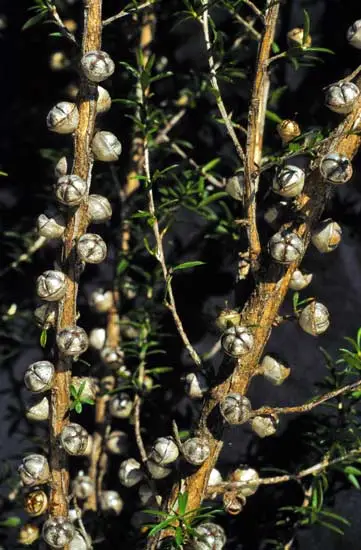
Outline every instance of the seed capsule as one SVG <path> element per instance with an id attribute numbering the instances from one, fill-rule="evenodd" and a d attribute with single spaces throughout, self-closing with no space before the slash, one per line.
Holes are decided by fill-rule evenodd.
<path id="1" fill-rule="evenodd" d="M 194 373 L 188 373 L 185 377 L 185 391 L 188 396 L 192 399 L 198 399 L 202 398 L 207 391 L 208 391 L 209 387 L 206 377 L 200 372 Z"/>
<path id="2" fill-rule="evenodd" d="M 143 506 L 147 506 L 148 507 L 153 504 L 155 504 L 156 495 L 152 489 L 149 485 L 144 483 L 145 484 L 141 484 L 138 490 L 138 495 L 141 502 Z"/>
<path id="3" fill-rule="evenodd" d="M 56 338 L 57 345 L 61 353 L 67 356 L 77 356 L 83 353 L 87 350 L 88 346 L 88 338 L 86 333 L 84 329 L 78 326 L 73 326 L 62 329 L 58 334 Z"/>
<path id="4" fill-rule="evenodd" d="M 73 386 L 77 393 L 81 390 L 81 399 L 91 400 L 95 400 L 98 392 L 97 378 L 91 377 L 83 377 L 73 376 L 71 379 L 71 385 Z"/>
<path id="5" fill-rule="evenodd" d="M 320 222 L 314 230 L 312 234 L 312 244 L 316 247 L 319 252 L 323 253 L 327 253 L 331 252 L 336 249 L 341 241 L 342 235 L 342 230 L 338 223 L 330 219 L 328 219 Z"/>
<path id="6" fill-rule="evenodd" d="M 159 465 L 163 466 L 169 464 L 173 462 L 178 458 L 179 454 L 178 448 L 173 438 L 171 437 L 159 437 L 154 443 L 150 454 L 150 458 Z"/>
<path id="7" fill-rule="evenodd" d="M 124 503 L 119 494 L 116 491 L 108 490 L 106 491 L 102 491 L 99 496 L 99 502 L 101 510 L 105 513 L 110 514 L 119 515 L 123 509 Z"/>
<path id="8" fill-rule="evenodd" d="M 171 467 L 158 464 L 152 460 L 151 459 L 147 461 L 147 467 L 150 474 L 153 479 L 163 479 L 168 476 L 172 472 L 172 468 Z"/>
<path id="9" fill-rule="evenodd" d="M 275 229 L 281 224 L 286 212 L 289 206 L 287 201 L 281 201 L 273 205 L 266 210 L 264 214 L 264 219 L 269 226 Z"/>
<path id="10" fill-rule="evenodd" d="M 297 137 L 301 135 L 301 131 L 299 126 L 296 121 L 286 119 L 277 125 L 277 131 L 282 140 L 283 144 L 287 144 L 288 143 Z"/>
<path id="11" fill-rule="evenodd" d="M 258 436 L 262 438 L 274 435 L 276 432 L 279 421 L 277 417 L 272 415 L 267 416 L 256 416 L 251 420 L 250 424 L 252 429 Z"/>
<path id="12" fill-rule="evenodd" d="M 37 220 L 37 230 L 39 234 L 47 239 L 53 239 L 60 238 L 64 234 L 66 223 L 64 217 L 59 213 L 49 213 L 40 214 Z"/>
<path id="13" fill-rule="evenodd" d="M 133 406 L 133 402 L 129 395 L 124 392 L 120 392 L 112 397 L 109 403 L 109 410 L 111 415 L 116 418 L 127 418 L 130 416 Z"/>
<path id="14" fill-rule="evenodd" d="M 37 398 L 33 399 L 31 403 L 29 404 L 25 414 L 26 418 L 30 421 L 44 421 L 49 419 L 49 401 L 47 397 L 42 397 L 41 399 Z"/>
<path id="15" fill-rule="evenodd" d="M 239 326 L 241 317 L 239 312 L 237 310 L 229 309 L 227 308 L 220 312 L 216 320 L 216 324 L 219 329 L 223 331 L 233 326 Z"/>
<path id="16" fill-rule="evenodd" d="M 308 286 L 311 283 L 313 276 L 311 273 L 307 274 L 302 273 L 301 271 L 296 269 L 292 275 L 289 286 L 290 289 L 297 291 L 302 290 Z"/>
<path id="17" fill-rule="evenodd" d="M 140 463 L 136 459 L 130 458 L 125 460 L 120 464 L 119 473 L 119 477 L 121 484 L 128 488 L 134 486 L 142 480 L 144 476 Z"/>
<path id="18" fill-rule="evenodd" d="M 122 146 L 120 142 L 115 135 L 108 131 L 98 131 L 95 135 L 92 141 L 91 147 L 93 153 L 96 160 L 106 162 L 114 162 L 118 160 L 122 150 Z"/>
<path id="19" fill-rule="evenodd" d="M 220 402 L 220 411 L 222 415 L 227 422 L 232 425 L 245 423 L 249 419 L 251 412 L 251 403 L 247 397 L 237 393 L 230 393 Z"/>
<path id="20" fill-rule="evenodd" d="M 227 182 L 225 187 L 225 191 L 234 199 L 242 202 L 244 197 L 244 174 L 239 174 L 227 179 Z"/>
<path id="21" fill-rule="evenodd" d="M 241 466 L 234 471 L 229 477 L 230 482 L 239 482 L 243 484 L 237 488 L 244 497 L 248 497 L 254 494 L 257 490 L 259 486 L 259 475 L 257 471 L 247 466 Z"/>
<path id="22" fill-rule="evenodd" d="M 221 474 L 217 469 L 213 468 L 211 471 L 210 476 L 208 482 L 207 489 L 208 497 L 212 499 L 214 499 L 217 497 L 217 493 L 211 493 L 212 487 L 216 486 L 222 483 L 223 479 Z"/>
<path id="23" fill-rule="evenodd" d="M 334 153 L 330 153 L 326 155 L 321 159 L 320 168 L 320 172 L 322 177 L 331 183 L 336 185 L 343 184 L 347 182 L 351 179 L 353 172 L 352 165 L 350 161 L 346 156 L 336 152 Z"/>
<path id="24" fill-rule="evenodd" d="M 96 312 L 101 313 L 105 313 L 109 311 L 114 304 L 113 295 L 112 291 L 105 291 L 102 289 L 97 289 L 90 295 L 89 304 Z"/>
<path id="25" fill-rule="evenodd" d="M 325 97 L 325 105 L 331 110 L 337 113 L 342 114 L 347 114 L 351 112 L 354 106 L 360 95 L 360 91 L 357 85 L 351 82 L 341 82 L 330 85 L 326 90 Z"/>
<path id="26" fill-rule="evenodd" d="M 19 532 L 18 541 L 20 544 L 28 546 L 32 545 L 35 541 L 39 538 L 40 534 L 39 528 L 35 525 L 31 524 L 26 524 L 21 527 L 21 528 Z"/>
<path id="27" fill-rule="evenodd" d="M 305 172 L 300 168 L 296 166 L 292 165 L 286 165 L 278 171 L 273 181 L 273 191 L 278 194 L 284 197 L 288 198 L 292 198 L 298 195 L 302 192 L 304 186 L 305 178 Z"/>
<path id="28" fill-rule="evenodd" d="M 283 230 L 273 235 L 269 242 L 268 246 L 269 252 L 273 259 L 282 264 L 289 264 L 300 259 L 304 252 L 304 246 L 302 241 L 297 234 L 287 230 Z"/>
<path id="29" fill-rule="evenodd" d="M 54 174 L 56 178 L 59 178 L 63 176 L 66 176 L 68 172 L 68 167 L 70 164 L 66 156 L 62 156 L 57 163 L 54 168 Z"/>
<path id="30" fill-rule="evenodd" d="M 99 83 L 111 76 L 114 72 L 115 66 L 114 62 L 106 52 L 95 50 L 87 53 L 82 57 L 81 62 L 81 66 L 84 73 L 87 78 L 93 82 Z"/>
<path id="31" fill-rule="evenodd" d="M 97 114 L 103 113 L 108 111 L 111 107 L 112 102 L 111 97 L 109 93 L 104 87 L 100 86 L 99 85 L 97 89 L 98 91 L 98 97 L 96 106 L 97 110 Z"/>
<path id="32" fill-rule="evenodd" d="M 64 449 L 68 454 L 73 455 L 81 456 L 90 454 L 92 445 L 92 439 L 86 429 L 79 424 L 75 423 L 68 423 L 63 429 L 60 435 L 61 444 Z"/>
<path id="33" fill-rule="evenodd" d="M 305 29 L 296 27 L 296 28 L 291 29 L 287 34 L 287 40 L 289 47 L 294 47 L 309 48 L 312 44 L 312 40 L 311 35 L 308 34 L 304 44 L 304 30 Z"/>
<path id="34" fill-rule="evenodd" d="M 55 517 L 51 517 L 45 521 L 43 525 L 42 532 L 42 536 L 44 540 L 47 544 L 53 548 L 62 548 L 71 542 L 75 535 L 75 528 L 73 524 L 67 518 L 60 516 Z"/>
<path id="35" fill-rule="evenodd" d="M 87 535 L 86 539 L 85 539 L 83 534 L 78 531 L 75 531 L 75 534 L 69 545 L 69 550 L 87 550 L 92 547 L 91 544 L 91 540 Z"/>
<path id="36" fill-rule="evenodd" d="M 328 328 L 330 324 L 329 315 L 328 309 L 321 303 L 314 301 L 305 307 L 302 311 L 299 318 L 299 324 L 304 331 L 312 336 L 316 336 L 325 332 Z"/>
<path id="37" fill-rule="evenodd" d="M 250 331 L 246 327 L 238 326 L 232 326 L 223 332 L 221 343 L 223 350 L 229 355 L 233 357 L 239 357 L 247 354 L 251 351 L 254 342 L 253 337 Z"/>
<path id="38" fill-rule="evenodd" d="M 107 252 L 107 247 L 103 239 L 97 234 L 88 233 L 79 238 L 76 248 L 79 259 L 87 263 L 93 264 L 97 264 L 102 262 L 106 258 Z"/>
<path id="39" fill-rule="evenodd" d="M 107 198 L 103 196 L 95 194 L 90 194 L 88 198 L 88 215 L 91 223 L 103 223 L 107 221 L 111 218 L 112 214 L 112 209 L 110 204 Z"/>
<path id="40" fill-rule="evenodd" d="M 72 483 L 72 490 L 74 494 L 78 499 L 83 500 L 87 499 L 89 497 L 94 494 L 95 489 L 93 480 L 82 472 L 79 473 Z"/>
<path id="41" fill-rule="evenodd" d="M 47 303 L 42 305 L 38 307 L 34 310 L 34 319 L 37 326 L 43 329 L 47 330 L 52 327 L 55 327 L 57 316 L 57 312 L 58 308 L 56 303 L 52 302 Z"/>
<path id="42" fill-rule="evenodd" d="M 47 511 L 48 505 L 48 498 L 46 493 L 40 489 L 36 489 L 28 493 L 24 496 L 24 509 L 27 514 L 32 517 L 37 517 L 43 514 Z"/>
<path id="43" fill-rule="evenodd" d="M 92 329 L 89 335 L 89 345 L 95 349 L 99 350 L 102 349 L 105 343 L 106 339 L 106 330 L 103 328 L 94 328 L 96 329 Z"/>
<path id="44" fill-rule="evenodd" d="M 262 373 L 267 380 L 276 386 L 281 385 L 288 377 L 290 373 L 291 369 L 284 365 L 279 359 L 274 356 L 266 354 L 263 359 L 260 366 L 262 370 Z"/>
<path id="45" fill-rule="evenodd" d="M 346 37 L 350 45 L 358 49 L 361 49 L 361 20 L 357 20 L 348 28 Z"/>
<path id="46" fill-rule="evenodd" d="M 77 108 L 74 103 L 66 102 L 65 101 L 57 104 L 50 110 L 47 116 L 47 126 L 50 131 L 61 134 L 68 134 L 74 132 L 77 127 L 79 123 L 79 113 Z"/>
<path id="47" fill-rule="evenodd" d="M 128 451 L 129 447 L 129 439 L 127 434 L 123 431 L 115 430 L 110 433 L 106 438 L 105 443 L 106 450 L 111 453 L 117 455 L 126 455 Z"/>
<path id="48" fill-rule="evenodd" d="M 185 460 L 191 464 L 198 466 L 202 464 L 209 456 L 210 452 L 210 448 L 208 442 L 198 437 L 194 437 L 189 439 L 184 442 L 182 450 Z"/>
<path id="49" fill-rule="evenodd" d="M 19 474 L 22 482 L 26 486 L 30 487 L 43 484 L 49 480 L 50 474 L 49 465 L 47 459 L 43 455 L 37 454 L 30 454 L 24 458 L 18 469 Z"/>
<path id="50" fill-rule="evenodd" d="M 205 522 L 195 527 L 194 532 L 194 540 L 192 546 L 193 550 L 222 550 L 226 543 L 226 536 L 224 531 L 222 527 L 212 522 Z"/>
<path id="51" fill-rule="evenodd" d="M 47 361 L 38 361 L 31 364 L 27 369 L 24 375 L 24 382 L 28 390 L 29 390 L 35 393 L 40 393 L 46 391 L 51 388 L 53 383 L 55 372 L 54 366 L 51 362 Z"/>
<path id="52" fill-rule="evenodd" d="M 81 203 L 85 196 L 87 191 L 87 185 L 85 181 L 78 176 L 74 175 L 66 175 L 59 178 L 56 183 L 54 188 L 56 197 L 59 202 L 67 206 L 77 206 Z"/>
<path id="53" fill-rule="evenodd" d="M 112 369 L 118 369 L 124 365 L 124 351 L 119 347 L 115 347 L 105 346 L 100 353 L 101 358 L 105 365 L 106 365 Z"/>
<path id="54" fill-rule="evenodd" d="M 63 298 L 65 294 L 66 290 L 66 279 L 65 274 L 60 271 L 48 270 L 38 277 L 36 284 L 36 290 L 39 297 L 40 298 L 47 301 L 57 301 Z"/>
<path id="55" fill-rule="evenodd" d="M 242 493 L 238 493 L 234 491 L 226 491 L 223 496 L 223 505 L 225 512 L 231 515 L 237 515 L 241 513 L 246 502 L 246 498 L 244 497 Z"/>

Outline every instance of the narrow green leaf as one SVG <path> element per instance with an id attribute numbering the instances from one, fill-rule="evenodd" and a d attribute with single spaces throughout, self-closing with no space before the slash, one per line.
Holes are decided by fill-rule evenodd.
<path id="1" fill-rule="evenodd" d="M 45 12 L 45 10 L 32 17 L 24 24 L 21 30 L 23 31 L 28 29 L 35 25 L 41 21 L 45 18 L 47 14 L 47 9 Z"/>
<path id="2" fill-rule="evenodd" d="M 0 172 L 0 176 L 8 176 L 8 173 L 1 171 Z"/>
<path id="3" fill-rule="evenodd" d="M 356 489 L 360 490 L 360 485 L 358 480 L 354 474 L 349 474 L 347 477 L 349 481 Z"/>
<path id="4" fill-rule="evenodd" d="M 46 347 L 47 339 L 47 330 L 45 329 L 43 329 L 40 336 L 40 344 L 42 348 L 44 348 Z"/>
<path id="5" fill-rule="evenodd" d="M 207 173 L 220 163 L 220 158 L 215 158 L 202 167 L 202 173 Z"/>
<path id="6" fill-rule="evenodd" d="M 183 492 L 185 493 L 180 493 L 178 497 L 178 510 L 180 515 L 184 515 L 186 511 L 188 500 L 188 492 Z"/>
<path id="7" fill-rule="evenodd" d="M 303 40 L 302 45 L 305 47 L 310 33 L 310 18 L 308 13 L 307 10 L 303 10 L 304 17 L 303 34 Z"/>
<path id="8" fill-rule="evenodd" d="M 228 193 L 224 192 L 217 192 L 219 193 L 215 193 L 204 199 L 199 203 L 199 207 L 204 207 L 212 203 L 213 202 L 217 201 L 221 198 L 228 197 Z"/>
<path id="9" fill-rule="evenodd" d="M 80 401 L 76 401 L 75 404 L 74 408 L 77 414 L 81 414 L 82 410 L 82 403 Z"/>
<path id="10" fill-rule="evenodd" d="M 127 268 L 129 264 L 128 259 L 127 261 L 124 257 L 119 263 L 117 267 L 117 275 L 121 275 Z"/>
<path id="11" fill-rule="evenodd" d="M 17 527 L 21 524 L 21 520 L 19 517 L 15 516 L 10 516 L 4 520 L 0 521 L 0 526 L 3 527 Z"/>
<path id="12" fill-rule="evenodd" d="M 196 267 L 201 265 L 205 265 L 205 262 L 201 261 L 190 261 L 178 265 L 172 268 L 171 268 L 173 272 L 180 270 L 188 269 L 191 268 Z"/>
<path id="13" fill-rule="evenodd" d="M 282 121 L 281 117 L 272 111 L 268 110 L 266 110 L 266 117 L 267 119 L 277 123 L 283 122 Z"/>

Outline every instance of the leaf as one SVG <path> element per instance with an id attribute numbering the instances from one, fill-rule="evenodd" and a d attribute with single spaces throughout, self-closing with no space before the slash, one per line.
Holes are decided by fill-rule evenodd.
<path id="1" fill-rule="evenodd" d="M 201 265 L 205 265 L 205 262 L 201 261 L 190 261 L 178 265 L 172 268 L 171 268 L 173 272 L 180 270 L 188 269 L 191 268 L 196 267 Z"/>
<path id="2" fill-rule="evenodd" d="M 206 173 L 213 169 L 213 168 L 219 164 L 220 160 L 218 157 L 212 160 L 202 167 L 202 173 Z"/>
<path id="3" fill-rule="evenodd" d="M 298 305 L 299 299 L 299 292 L 295 292 L 292 297 L 293 308 L 296 313 Z"/>
<path id="4" fill-rule="evenodd" d="M 224 192 L 217 192 L 219 193 L 215 193 L 208 197 L 204 199 L 199 203 L 199 207 L 203 207 L 208 205 L 213 202 L 216 201 L 221 198 L 228 197 L 228 193 Z"/>
<path id="5" fill-rule="evenodd" d="M 0 172 L 0 176 L 8 176 L 8 173 L 1 171 Z"/>
<path id="6" fill-rule="evenodd" d="M 45 329 L 43 329 L 40 336 L 40 345 L 43 349 L 44 348 L 46 347 L 47 339 L 47 330 Z"/>
<path id="7" fill-rule="evenodd" d="M 272 111 L 268 110 L 266 110 L 266 117 L 267 119 L 277 123 L 283 122 L 282 121 L 281 117 Z"/>
<path id="8" fill-rule="evenodd" d="M 180 493 L 178 497 L 178 511 L 180 515 L 184 515 L 186 511 L 188 500 L 188 492 L 183 492 L 185 493 Z"/>
<path id="9" fill-rule="evenodd" d="M 175 540 L 177 545 L 180 546 L 183 542 L 183 533 L 181 527 L 177 526 L 175 530 Z"/>
<path id="10" fill-rule="evenodd" d="M 32 17 L 24 24 L 21 30 L 23 31 L 28 29 L 35 25 L 44 19 L 47 15 L 47 9 L 45 12 L 45 10 Z"/>
<path id="11" fill-rule="evenodd" d="M 303 10 L 304 16 L 303 36 L 303 39 L 302 44 L 305 48 L 310 32 L 310 18 L 308 13 L 307 10 Z"/>
<path id="12" fill-rule="evenodd" d="M 360 490 L 360 485 L 358 480 L 354 474 L 350 474 L 346 476 L 350 482 L 356 489 Z"/>
<path id="13" fill-rule="evenodd" d="M 75 404 L 74 408 L 77 414 L 81 414 L 82 410 L 82 403 L 80 401 L 76 401 Z"/>
<path id="14" fill-rule="evenodd" d="M 0 521 L 0 526 L 3 527 L 19 527 L 17 526 L 21 525 L 21 520 L 19 517 L 15 516 L 11 516 L 2 521 Z"/>
<path id="15" fill-rule="evenodd" d="M 128 260 L 124 258 L 119 262 L 119 263 L 117 266 L 117 274 L 118 276 L 122 274 L 127 268 L 129 264 Z"/>

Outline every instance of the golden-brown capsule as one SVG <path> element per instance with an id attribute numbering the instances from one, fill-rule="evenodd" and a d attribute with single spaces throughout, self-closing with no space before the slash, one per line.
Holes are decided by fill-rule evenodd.
<path id="1" fill-rule="evenodd" d="M 18 542 L 22 544 L 23 545 L 30 545 L 38 539 L 40 535 L 39 528 L 35 525 L 30 524 L 26 524 L 21 527 L 18 538 Z"/>
<path id="2" fill-rule="evenodd" d="M 294 121 L 289 119 L 285 119 L 277 125 L 277 131 L 282 140 L 283 144 L 286 144 L 302 134 L 298 123 Z"/>
<path id="3" fill-rule="evenodd" d="M 24 509 L 30 517 L 36 517 L 42 515 L 47 510 L 48 506 L 48 499 L 47 495 L 44 491 L 40 490 L 35 490 L 28 493 L 24 497 Z"/>
<path id="4" fill-rule="evenodd" d="M 304 38 L 304 29 L 302 28 L 297 27 L 292 29 L 287 33 L 287 40 L 289 47 L 294 47 L 309 48 L 312 44 L 312 39 L 310 34 L 309 33 L 305 41 Z"/>

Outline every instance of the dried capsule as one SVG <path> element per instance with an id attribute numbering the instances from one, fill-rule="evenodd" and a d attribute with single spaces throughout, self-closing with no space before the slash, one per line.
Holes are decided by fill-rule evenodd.
<path id="1" fill-rule="evenodd" d="M 194 437 L 185 441 L 182 448 L 183 455 L 186 461 L 194 465 L 198 466 L 202 464 L 208 458 L 210 453 L 210 449 L 209 445 L 207 441 L 198 437 Z"/>
<path id="2" fill-rule="evenodd" d="M 23 458 L 22 462 L 19 467 L 18 470 L 21 480 L 25 486 L 29 486 L 30 487 L 46 483 L 49 479 L 50 475 L 49 465 L 47 459 L 43 455 L 37 454 L 31 454 Z"/>
<path id="3" fill-rule="evenodd" d="M 232 326 L 225 330 L 222 336 L 221 340 L 221 344 L 224 352 L 233 357 L 239 357 L 247 354 L 251 351 L 254 342 L 253 337 L 251 333 L 248 328 L 240 326 Z"/>
<path id="4" fill-rule="evenodd" d="M 26 388 L 35 393 L 40 393 L 46 391 L 51 388 L 54 380 L 55 371 L 54 366 L 51 362 L 47 361 L 37 361 L 37 362 L 30 364 L 26 371 L 24 375 L 24 381 Z"/>
<path id="5" fill-rule="evenodd" d="M 184 379 L 185 383 L 185 391 L 188 396 L 192 399 L 198 399 L 202 398 L 209 388 L 208 382 L 206 377 L 200 372 L 193 372 L 187 374 Z"/>
<path id="6" fill-rule="evenodd" d="M 31 524 L 26 524 L 21 527 L 18 537 L 18 542 L 23 545 L 31 545 L 39 538 L 40 534 L 40 532 L 38 526 Z"/>
<path id="7" fill-rule="evenodd" d="M 317 249 L 320 253 L 327 253 L 331 252 L 336 249 L 341 241 L 342 235 L 342 230 L 339 224 L 331 219 L 327 219 L 320 222 L 313 232 L 311 237 L 312 243 Z"/>
<path id="8" fill-rule="evenodd" d="M 58 179 L 54 187 L 55 195 L 58 201 L 63 204 L 67 206 L 77 206 L 81 203 L 85 196 L 87 191 L 87 184 L 83 179 L 76 175 L 64 175 Z"/>
<path id="9" fill-rule="evenodd" d="M 37 489 L 25 494 L 24 499 L 23 506 L 25 511 L 29 516 L 33 517 L 37 517 L 43 514 L 47 511 L 48 505 L 48 498 L 46 493 L 43 490 Z"/>
<path id="10" fill-rule="evenodd" d="M 77 455 L 81 456 L 90 454 L 92 445 L 92 438 L 84 427 L 77 423 L 68 423 L 62 430 L 60 437 L 60 441 L 62 446 L 67 453 L 71 455 Z"/>
<path id="11" fill-rule="evenodd" d="M 296 27 L 296 28 L 291 29 L 287 34 L 287 40 L 289 47 L 295 47 L 308 48 L 310 47 L 312 43 L 312 39 L 310 34 L 307 35 L 306 40 L 305 39 L 304 29 Z"/>
<path id="12" fill-rule="evenodd" d="M 226 543 L 226 536 L 223 528 L 217 524 L 210 522 L 201 523 L 201 524 L 194 528 L 194 540 L 192 544 L 192 550 L 222 550 Z"/>
<path id="13" fill-rule="evenodd" d="M 225 191 L 234 199 L 242 202 L 244 197 L 244 174 L 239 174 L 227 179 L 227 182 L 225 187 Z"/>
<path id="14" fill-rule="evenodd" d="M 136 460 L 132 458 L 130 458 L 123 461 L 120 465 L 118 476 L 122 485 L 129 488 L 134 486 L 142 480 L 144 476 L 143 472 L 141 468 L 141 464 Z"/>
<path id="15" fill-rule="evenodd" d="M 329 182 L 336 185 L 343 184 L 347 182 L 351 179 L 353 172 L 352 165 L 349 159 L 344 155 L 336 152 L 334 153 L 330 153 L 326 155 L 321 159 L 320 166 L 320 172 L 323 178 Z"/>
<path id="16" fill-rule="evenodd" d="M 354 106 L 360 95 L 360 91 L 357 85 L 351 82 L 341 82 L 330 85 L 326 90 L 325 95 L 325 105 L 331 110 L 337 113 L 342 114 L 347 114 L 351 112 Z"/>
<path id="17" fill-rule="evenodd" d="M 129 447 L 129 439 L 127 434 L 123 431 L 115 430 L 108 435 L 105 440 L 105 447 L 107 451 L 113 454 L 118 455 L 126 455 L 128 451 Z"/>
<path id="18" fill-rule="evenodd" d="M 232 425 L 237 424 L 242 424 L 246 422 L 249 418 L 251 413 L 251 404 L 248 398 L 238 393 L 230 393 L 220 402 L 220 411 L 222 415 L 227 422 Z"/>
<path id="19" fill-rule="evenodd" d="M 152 460 L 150 458 L 147 462 L 147 467 L 150 474 L 153 479 L 163 479 L 168 476 L 172 472 L 172 468 L 171 467 L 158 464 Z"/>
<path id="20" fill-rule="evenodd" d="M 88 476 L 83 474 L 85 472 L 80 472 L 75 478 L 72 483 L 72 491 L 75 496 L 80 500 L 84 500 L 94 494 L 95 488 L 93 480 Z"/>
<path id="21" fill-rule="evenodd" d="M 97 114 L 107 112 L 111 107 L 112 102 L 111 97 L 109 93 L 104 87 L 100 86 L 97 87 L 98 95 L 97 102 L 96 104 Z"/>
<path id="22" fill-rule="evenodd" d="M 95 194 L 90 194 L 88 198 L 88 216 L 91 223 L 103 223 L 107 221 L 111 218 L 112 214 L 112 209 L 110 204 L 107 198 L 101 195 Z"/>
<path id="23" fill-rule="evenodd" d="M 155 493 L 151 487 L 147 484 L 143 483 L 145 484 L 141 484 L 138 490 L 138 495 L 141 502 L 143 506 L 147 506 L 147 507 L 155 503 L 155 497 L 156 497 Z"/>
<path id="24" fill-rule="evenodd" d="M 297 137 L 301 136 L 301 131 L 299 126 L 296 121 L 286 119 L 281 122 L 277 125 L 277 131 L 282 140 L 283 144 L 287 144 L 288 143 Z"/>
<path id="25" fill-rule="evenodd" d="M 301 290 L 305 288 L 311 283 L 313 276 L 311 273 L 307 274 L 301 272 L 300 270 L 296 269 L 293 273 L 290 281 L 289 288 L 293 290 L 297 291 Z"/>
<path id="26" fill-rule="evenodd" d="M 25 414 L 26 418 L 30 421 L 44 421 L 49 419 L 49 411 L 50 413 L 49 401 L 47 397 L 43 397 L 41 398 L 37 398 L 33 399 L 27 407 Z"/>
<path id="27" fill-rule="evenodd" d="M 268 354 L 263 357 L 260 367 L 263 375 L 270 383 L 276 386 L 280 385 L 288 378 L 291 369 L 284 364 L 279 358 L 273 355 Z"/>
<path id="28" fill-rule="evenodd" d="M 52 213 L 48 212 L 43 214 L 40 214 L 37 220 L 37 230 L 40 236 L 44 237 L 47 239 L 53 239 L 60 238 L 64 234 L 66 223 L 64 217 L 59 213 Z"/>
<path id="29" fill-rule="evenodd" d="M 106 365 L 112 369 L 118 369 L 124 365 L 124 351 L 119 347 L 114 347 L 106 346 L 100 351 L 100 356 L 105 365 Z"/>
<path id="30" fill-rule="evenodd" d="M 286 212 L 288 207 L 289 207 L 287 201 L 280 201 L 267 209 L 264 214 L 264 219 L 268 225 L 270 225 L 273 229 L 277 229 L 277 228 L 282 222 L 282 220 Z"/>
<path id="31" fill-rule="evenodd" d="M 278 194 L 286 198 L 290 198 L 294 197 L 298 195 L 302 192 L 304 186 L 305 180 L 305 173 L 302 169 L 297 166 L 293 165 L 284 165 L 276 174 L 273 180 L 273 191 Z"/>
<path id="32" fill-rule="evenodd" d="M 223 505 L 225 512 L 231 515 L 237 515 L 241 513 L 246 502 L 246 498 L 242 493 L 238 493 L 234 491 L 226 491 L 223 495 Z"/>
<path id="33" fill-rule="evenodd" d="M 99 235 L 91 233 L 87 233 L 82 236 L 78 240 L 76 248 L 79 259 L 87 263 L 96 264 L 101 263 L 106 258 L 107 252 L 107 247 L 105 242 Z"/>
<path id="34" fill-rule="evenodd" d="M 97 381 L 98 382 L 97 378 L 91 377 L 83 377 L 73 376 L 71 379 L 71 385 L 78 394 L 81 388 L 81 399 L 88 400 L 95 400 L 99 389 Z"/>
<path id="35" fill-rule="evenodd" d="M 81 61 L 81 66 L 83 71 L 85 75 L 90 81 L 99 83 L 103 81 L 112 75 L 115 69 L 115 65 L 113 61 L 107 53 L 99 50 L 87 52 L 82 58 Z"/>
<path id="36" fill-rule="evenodd" d="M 63 176 L 66 176 L 68 172 L 68 167 L 70 164 L 66 156 L 62 156 L 57 163 L 54 168 L 54 174 L 56 178 L 59 178 Z"/>
<path id="37" fill-rule="evenodd" d="M 173 437 L 161 437 L 155 440 L 149 457 L 156 463 L 163 466 L 171 463 L 177 460 L 179 455 L 179 451 Z"/>
<path id="38" fill-rule="evenodd" d="M 91 541 L 90 537 L 86 536 L 86 540 L 83 534 L 76 530 L 74 536 L 69 545 L 69 550 L 87 550 L 92 547 L 91 545 Z"/>
<path id="39" fill-rule="evenodd" d="M 61 353 L 67 356 L 77 356 L 86 351 L 88 347 L 88 338 L 86 333 L 84 329 L 80 327 L 75 325 L 75 326 L 68 327 L 61 330 L 58 334 L 56 338 L 57 345 Z"/>
<path id="40" fill-rule="evenodd" d="M 110 514 L 119 515 L 123 509 L 124 503 L 119 494 L 115 491 L 111 490 L 101 491 L 99 495 L 99 499 L 100 509 L 105 513 Z"/>
<path id="41" fill-rule="evenodd" d="M 53 548 L 62 548 L 71 542 L 75 535 L 75 528 L 71 521 L 66 518 L 61 516 L 51 517 L 44 522 L 42 530 L 42 536 L 44 540 L 47 544 Z"/>
<path id="42" fill-rule="evenodd" d="M 268 250 L 273 259 L 282 264 L 289 264 L 300 259 L 304 252 L 304 246 L 302 241 L 298 235 L 288 230 L 283 230 L 273 235 L 268 244 Z"/>
<path id="43" fill-rule="evenodd" d="M 218 496 L 216 492 L 212 493 L 212 487 L 216 486 L 222 483 L 223 479 L 221 474 L 217 469 L 213 468 L 211 471 L 207 487 L 207 496 L 212 499 L 214 499 Z"/>
<path id="44" fill-rule="evenodd" d="M 259 475 L 257 471 L 247 466 L 241 466 L 234 471 L 233 471 L 229 477 L 230 482 L 235 482 L 243 484 L 236 487 L 244 497 L 248 497 L 254 494 L 257 490 L 259 486 Z"/>
<path id="45" fill-rule="evenodd" d="M 38 277 L 36 283 L 36 290 L 39 297 L 44 300 L 49 301 L 57 301 L 63 298 L 65 294 L 66 290 L 66 278 L 65 274 L 60 271 L 48 270 Z"/>
<path id="46" fill-rule="evenodd" d="M 57 104 L 50 110 L 47 116 L 46 120 L 48 129 L 53 132 L 61 134 L 68 134 L 73 132 L 77 127 L 79 123 L 79 113 L 77 107 L 74 103 L 66 102 L 65 101 Z"/>
<path id="47" fill-rule="evenodd" d="M 102 289 L 97 289 L 91 293 L 89 301 L 89 305 L 98 313 L 105 313 L 109 311 L 114 304 L 113 295 L 112 291 L 105 291 Z"/>
<path id="48" fill-rule="evenodd" d="M 122 146 L 120 142 L 114 134 L 108 131 L 98 131 L 94 136 L 91 144 L 91 148 L 95 158 L 97 160 L 105 162 L 113 162 L 117 161 L 120 155 L 122 150 Z"/>
<path id="49" fill-rule="evenodd" d="M 133 406 L 133 402 L 129 395 L 124 392 L 120 392 L 112 397 L 109 402 L 109 410 L 111 415 L 116 418 L 127 418 L 130 416 Z"/>
<path id="50" fill-rule="evenodd" d="M 321 303 L 314 301 L 305 307 L 302 311 L 299 317 L 299 324 L 304 331 L 312 336 L 316 336 L 325 332 L 328 328 L 330 324 L 329 315 L 328 309 Z"/>
<path id="51" fill-rule="evenodd" d="M 361 49 L 361 20 L 357 20 L 348 28 L 346 37 L 350 45 L 358 49 Z"/>
<path id="52" fill-rule="evenodd" d="M 106 341 L 106 330 L 103 328 L 96 328 L 92 329 L 89 335 L 89 345 L 95 349 L 99 350 L 102 349 Z"/>
<path id="53" fill-rule="evenodd" d="M 56 303 L 50 302 L 37 307 L 34 311 L 34 319 L 37 326 L 43 329 L 47 330 L 52 327 L 55 327 L 56 324 L 58 307 Z"/>
<path id="54" fill-rule="evenodd" d="M 256 416 L 251 420 L 250 424 L 252 429 L 258 436 L 262 438 L 274 435 L 276 432 L 279 421 L 277 417 L 273 415 L 266 416 Z"/>
<path id="55" fill-rule="evenodd" d="M 219 329 L 223 331 L 233 326 L 239 326 L 241 317 L 240 313 L 236 310 L 226 308 L 222 311 L 221 311 L 216 320 L 216 324 Z"/>

